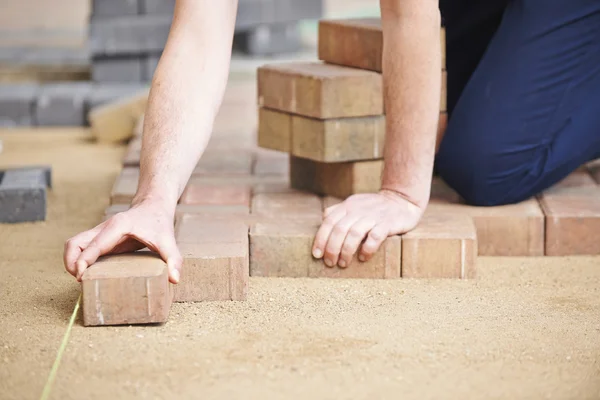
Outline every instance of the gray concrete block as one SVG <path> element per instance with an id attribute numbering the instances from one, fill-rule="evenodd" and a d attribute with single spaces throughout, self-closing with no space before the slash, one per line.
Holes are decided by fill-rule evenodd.
<path id="1" fill-rule="evenodd" d="M 93 18 L 90 25 L 90 45 L 93 56 L 108 55 L 137 55 L 147 53 L 162 51 L 166 42 L 169 32 L 172 17 L 160 15 L 139 15 L 137 16 L 128 16 L 109 19 L 97 19 Z"/>
<path id="2" fill-rule="evenodd" d="M 117 56 L 115 57 L 103 57 L 94 59 L 92 65 L 92 81 L 97 82 L 141 82 L 143 77 L 143 68 L 145 57 L 143 56 Z"/>
<path id="3" fill-rule="evenodd" d="M 293 52 L 300 50 L 302 45 L 300 32 L 296 23 L 282 24 L 260 25 L 248 31 L 236 33 L 234 37 L 234 46 L 236 49 L 252 55 L 268 55 L 280 53 Z"/>
<path id="4" fill-rule="evenodd" d="M 84 82 L 64 82 L 58 83 L 46 84 L 41 86 L 35 110 L 35 119 L 36 125 L 43 126 L 83 126 L 86 124 L 85 109 L 86 102 L 91 92 L 91 84 Z"/>
<path id="5" fill-rule="evenodd" d="M 7 223 L 29 222 L 45 220 L 47 204 L 46 195 L 46 188 L 51 186 L 50 167 L 29 167 L 0 171 L 0 223 Z"/>
<path id="6" fill-rule="evenodd" d="M 115 17 L 127 15 L 138 15 L 140 7 L 139 0 L 92 0 L 92 14 L 94 18 L 100 18 Z"/>
<path id="7" fill-rule="evenodd" d="M 172 15 L 174 11 L 175 0 L 141 0 L 140 13 L 144 14 L 163 15 Z"/>
<path id="8" fill-rule="evenodd" d="M 88 48 L 75 49 L 65 48 L 0 48 L 0 63 L 19 66 L 67 66 L 84 67 L 90 65 L 90 52 Z"/>
<path id="9" fill-rule="evenodd" d="M 110 84 L 102 84 L 98 83 L 92 85 L 92 89 L 86 105 L 86 113 L 94 107 L 125 97 L 133 95 L 144 89 L 148 89 L 149 85 L 141 83 L 123 84 L 116 83 Z"/>
<path id="10" fill-rule="evenodd" d="M 290 23 L 305 19 L 317 19 L 323 16 L 323 0 L 239 0 L 236 21 L 236 31 L 242 31 L 250 29 L 263 24 L 286 23 Z"/>
<path id="11" fill-rule="evenodd" d="M 144 82 L 148 82 L 152 81 L 153 76 L 156 69 L 161 56 L 160 54 L 155 54 L 151 55 L 147 55 L 144 60 L 142 68 L 142 79 Z"/>
<path id="12" fill-rule="evenodd" d="M 276 0 L 239 0 L 235 26 L 237 30 L 249 29 L 261 24 L 275 22 L 275 4 Z"/>
<path id="13" fill-rule="evenodd" d="M 318 19 L 322 17 L 324 10 L 323 0 L 278 0 L 274 2 L 275 22 L 288 22 L 306 19 Z"/>
<path id="14" fill-rule="evenodd" d="M 0 84 L 0 126 L 4 127 L 25 126 L 33 125 L 34 120 L 34 109 L 40 87 L 36 84 L 24 83 L 22 84 Z"/>

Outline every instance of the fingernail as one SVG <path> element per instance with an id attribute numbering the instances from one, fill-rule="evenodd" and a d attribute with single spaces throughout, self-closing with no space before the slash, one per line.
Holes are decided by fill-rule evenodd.
<path id="1" fill-rule="evenodd" d="M 329 259 L 325 259 L 325 264 L 329 267 L 333 267 L 333 262 Z"/>
<path id="2" fill-rule="evenodd" d="M 360 254 L 358 257 L 359 261 L 364 262 L 366 259 L 364 255 Z"/>
<path id="3" fill-rule="evenodd" d="M 180 273 L 179 271 L 175 269 L 173 272 L 173 276 L 175 281 L 178 282 L 179 282 L 180 278 Z"/>
<path id="4" fill-rule="evenodd" d="M 317 259 L 322 257 L 322 255 L 323 255 L 321 250 L 319 249 L 314 249 L 313 254 L 314 257 L 317 258 Z"/>
<path id="5" fill-rule="evenodd" d="M 338 266 L 342 268 L 345 268 L 346 266 L 346 262 L 344 260 L 340 260 L 338 263 Z"/>

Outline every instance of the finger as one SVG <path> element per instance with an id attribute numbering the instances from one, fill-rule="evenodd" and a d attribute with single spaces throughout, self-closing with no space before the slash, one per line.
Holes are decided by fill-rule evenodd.
<path id="1" fill-rule="evenodd" d="M 104 228 L 89 244 L 83 251 L 76 262 L 77 266 L 77 277 L 79 281 L 86 268 L 93 264 L 100 256 L 108 253 L 119 244 L 128 238 L 126 235 L 129 231 L 129 225 L 116 220 L 115 222 L 113 217 L 113 223 L 107 224 Z"/>
<path id="2" fill-rule="evenodd" d="M 339 203 L 328 207 L 325 209 L 323 214 L 324 218 L 327 218 L 335 209 L 339 207 L 341 203 Z"/>
<path id="3" fill-rule="evenodd" d="M 350 227 L 343 244 L 338 265 L 343 268 L 348 267 L 351 263 L 355 254 L 370 230 L 375 226 L 376 222 L 371 218 L 362 218 Z"/>
<path id="4" fill-rule="evenodd" d="M 157 250 L 162 259 L 167 263 L 170 281 L 175 284 L 179 283 L 180 277 L 180 272 L 182 267 L 183 261 L 182 257 L 175 240 L 173 233 L 169 235 L 165 235 L 157 245 Z"/>
<path id="5" fill-rule="evenodd" d="M 348 215 L 339 221 L 334 227 L 328 240 L 324 254 L 325 264 L 330 267 L 335 266 L 338 262 L 342 246 L 351 227 L 360 219 L 360 215 L 355 214 L 353 215 Z M 348 265 L 339 265 L 342 267 L 346 267 Z"/>
<path id="6" fill-rule="evenodd" d="M 65 242 L 63 256 L 63 262 L 67 271 L 74 276 L 76 275 L 76 262 L 81 253 L 101 230 L 101 226 L 100 225 L 95 228 L 81 233 L 69 239 Z"/>
<path id="7" fill-rule="evenodd" d="M 381 223 L 372 228 L 368 235 L 366 240 L 362 246 L 359 256 L 359 261 L 366 261 L 370 260 L 377 251 L 383 242 L 388 236 L 389 230 L 386 225 Z"/>
<path id="8" fill-rule="evenodd" d="M 320 227 L 315 237 L 313 245 L 312 253 L 315 258 L 319 259 L 323 256 L 327 242 L 332 231 L 335 225 L 344 217 L 346 213 L 344 207 L 339 207 L 334 210 L 331 213 L 323 222 Z"/>

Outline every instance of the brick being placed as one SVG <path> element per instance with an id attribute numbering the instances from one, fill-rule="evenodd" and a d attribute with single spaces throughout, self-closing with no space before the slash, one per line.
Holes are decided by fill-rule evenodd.
<path id="1" fill-rule="evenodd" d="M 97 82 L 108 82 L 115 83 L 120 82 L 127 83 L 144 81 L 143 76 L 143 66 L 144 60 L 142 56 L 134 55 L 129 56 L 113 56 L 109 57 L 103 56 L 93 58 L 91 71 L 92 77 L 92 81 Z"/>
<path id="2" fill-rule="evenodd" d="M 303 63 L 283 63 L 266 65 L 258 68 L 258 102 L 260 106 L 271 109 L 321 119 L 383 115 L 384 111 L 383 106 L 382 78 L 380 74 L 374 72 L 315 62 L 305 62 Z"/>
<path id="3" fill-rule="evenodd" d="M 382 71 L 383 37 L 381 22 L 381 18 L 355 18 L 351 19 L 323 20 L 319 21 L 318 43 L 318 56 L 320 60 L 330 63 L 379 72 Z M 440 37 L 442 60 L 442 69 L 445 69 L 446 62 L 445 57 L 446 39 L 445 30 L 442 26 L 440 33 Z"/>
<path id="4" fill-rule="evenodd" d="M 292 188 L 309 191 L 319 194 L 342 198 L 345 198 L 353 194 L 378 192 L 381 186 L 381 176 L 383 169 L 383 160 L 375 160 L 352 162 L 330 163 L 323 163 L 291 156 L 290 161 L 290 183 Z"/>
<path id="5" fill-rule="evenodd" d="M 181 273 L 180 283 L 175 286 L 175 301 L 192 301 L 245 300 L 247 296 L 249 271 L 248 226 L 242 222 L 233 220 L 229 221 L 217 220 L 204 216 L 185 215 L 177 221 L 176 232 L 176 239 L 184 261 Z"/>
<path id="6" fill-rule="evenodd" d="M 0 127 L 7 127 L 28 126 L 34 124 L 35 107 L 39 92 L 39 85 L 31 83 L 4 83 L 0 85 Z"/>
<path id="7" fill-rule="evenodd" d="M 459 279 L 472 278 L 476 277 L 477 241 L 477 233 L 473 221 L 468 215 L 431 211 L 427 211 L 416 228 L 402 236 L 402 268 L 401 277 L 406 278 L 455 278 Z"/>
<path id="8" fill-rule="evenodd" d="M 86 124 L 86 102 L 91 92 L 91 85 L 86 82 L 63 82 L 41 85 L 35 109 L 35 117 L 36 125 L 41 126 L 82 126 Z"/>
<path id="9" fill-rule="evenodd" d="M 173 290 L 169 282 L 167 265 L 159 256 L 147 251 L 143 251 L 134 253 L 102 257 L 85 271 L 82 277 L 83 323 L 86 326 L 162 323 L 167 322 L 173 297 Z"/>
<path id="10" fill-rule="evenodd" d="M 391 279 L 400 277 L 401 249 L 401 241 L 399 236 L 394 236 L 387 239 L 372 259 L 366 262 L 360 262 L 356 258 L 348 268 L 332 267 L 327 267 L 322 260 L 313 258 L 311 252 L 315 236 L 320 224 L 304 220 L 282 222 L 278 221 L 260 222 L 251 227 L 250 234 L 250 276 L 283 277 L 343 278 Z"/>
<path id="11" fill-rule="evenodd" d="M 600 255 L 600 185 L 587 185 L 577 186 L 560 184 L 540 194 L 539 200 L 546 219 L 546 231 L 545 254 L 549 256 L 584 255 Z"/>
<path id="12" fill-rule="evenodd" d="M 47 188 L 51 186 L 51 171 L 50 167 L 25 167 L 0 171 L 0 223 L 15 223 L 41 221 L 45 220 L 47 207 Z"/>
<path id="13" fill-rule="evenodd" d="M 292 117 L 289 113 L 272 110 L 260 106 L 258 113 L 258 146 L 267 149 L 275 150 L 288 153 L 291 151 L 292 139 Z"/>
<path id="14" fill-rule="evenodd" d="M 123 16 L 107 19 L 92 18 L 90 25 L 90 46 L 92 54 L 96 56 L 101 55 L 111 56 L 116 55 L 143 54 L 162 51 L 166 43 L 170 28 L 172 16 L 168 15 L 136 15 L 134 16 Z"/>

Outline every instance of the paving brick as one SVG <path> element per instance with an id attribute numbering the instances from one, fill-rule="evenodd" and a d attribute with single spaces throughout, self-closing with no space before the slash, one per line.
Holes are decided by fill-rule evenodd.
<path id="1" fill-rule="evenodd" d="M 286 152 L 291 152 L 291 133 L 292 135 L 291 126 L 292 120 L 290 114 L 264 108 L 259 108 L 258 137 L 258 145 L 263 148 Z"/>
<path id="2" fill-rule="evenodd" d="M 342 278 L 398 278 L 400 274 L 401 241 L 399 236 L 388 238 L 384 243 L 381 248 L 369 262 L 354 261 L 349 268 L 326 267 L 322 261 L 312 257 L 311 251 L 315 235 L 320 225 L 305 221 L 287 221 L 283 223 L 275 221 L 255 224 L 250 231 L 250 251 L 251 255 L 250 276 L 287 277 L 313 277 Z"/>
<path id="3" fill-rule="evenodd" d="M 307 193 L 261 193 L 254 195 L 252 200 L 251 213 L 255 215 L 266 216 L 276 218 L 303 218 L 320 221 L 322 217 L 322 199 L 315 195 Z"/>
<path id="4" fill-rule="evenodd" d="M 43 126 L 84 126 L 86 122 L 85 105 L 91 91 L 91 87 L 88 83 L 82 82 L 66 82 L 62 83 L 46 84 L 41 86 L 35 109 L 35 115 L 36 125 Z"/>
<path id="5" fill-rule="evenodd" d="M 152 80 L 155 72 L 159 62 L 161 54 L 152 54 L 144 56 L 142 63 L 142 81 L 147 82 L 153 81 Z"/>
<path id="6" fill-rule="evenodd" d="M 148 90 L 148 86 L 144 84 L 138 83 L 97 83 L 92 85 L 91 92 L 86 105 L 86 110 L 88 111 L 99 106 L 132 96 L 144 90 Z"/>
<path id="7" fill-rule="evenodd" d="M 166 43 L 171 23 L 172 16 L 166 15 L 138 15 L 136 16 L 124 16 L 108 19 L 98 19 L 92 18 L 90 25 L 90 47 L 93 55 L 113 55 L 142 54 L 162 51 Z"/>
<path id="8" fill-rule="evenodd" d="M 300 192 L 296 189 L 291 188 L 289 181 L 283 181 L 279 182 L 261 183 L 253 186 L 253 195 L 264 193 L 296 193 Z"/>
<path id="9" fill-rule="evenodd" d="M 236 20 L 236 31 L 243 31 L 256 26 L 265 24 L 289 22 L 294 22 L 305 19 L 318 19 L 323 13 L 323 0 L 305 0 L 301 1 L 293 0 L 239 0 Z"/>
<path id="10" fill-rule="evenodd" d="M 125 155 L 123 159 L 123 166 L 139 166 L 140 162 L 141 149 L 142 145 L 142 138 L 138 136 L 135 137 L 128 143 L 127 148 Z"/>
<path id="11" fill-rule="evenodd" d="M 200 184 L 195 182 L 191 182 L 186 187 L 180 199 L 180 204 L 203 205 L 241 205 L 250 206 L 251 186 L 213 186 Z"/>
<path id="12" fill-rule="evenodd" d="M 319 24 L 318 43 L 318 55 L 319 59 L 330 63 L 380 72 L 382 71 L 383 37 L 380 18 L 350 18 L 352 19 L 321 20 Z M 445 69 L 445 29 L 441 27 L 440 38 L 442 49 L 442 69 Z"/>
<path id="13" fill-rule="evenodd" d="M 38 84 L 22 83 L 10 83 L 6 84 L 0 84 L 0 127 L 28 126 L 33 124 L 34 120 L 34 116 L 35 104 L 38 96 L 39 88 Z"/>
<path id="14" fill-rule="evenodd" d="M 548 256 L 583 255 L 600 255 L 600 186 L 584 186 L 572 187 L 556 187 L 547 191 L 539 196 L 540 203 L 546 217 L 546 238 L 545 251 Z"/>
<path id="15" fill-rule="evenodd" d="M 176 207 L 175 215 L 176 219 L 188 214 L 205 216 L 215 219 L 222 219 L 245 220 L 249 215 L 249 206 L 231 205 L 200 205 L 178 204 Z M 104 216 L 104 221 L 120 212 L 124 212 L 130 208 L 130 204 L 113 204 L 105 209 Z"/>
<path id="16" fill-rule="evenodd" d="M 234 49 L 253 55 L 270 55 L 297 51 L 301 49 L 302 45 L 301 35 L 298 25 L 295 23 L 281 23 L 261 24 L 243 31 L 236 33 L 234 37 Z"/>
<path id="17" fill-rule="evenodd" d="M 462 202 L 460 196 L 451 188 L 439 177 L 433 177 L 432 179 L 430 197 L 429 204 L 441 203 L 442 204 L 457 204 Z"/>
<path id="18" fill-rule="evenodd" d="M 143 133 L 144 123 L 144 114 L 142 114 L 137 120 L 135 125 L 133 134 L 134 136 L 139 138 L 141 137 Z"/>
<path id="19" fill-rule="evenodd" d="M 475 227 L 471 218 L 466 215 L 456 215 L 451 213 L 433 212 L 429 211 L 425 213 L 419 225 L 413 230 L 403 235 L 402 240 L 402 277 L 407 278 L 474 278 L 476 274 L 477 238 Z"/>
<path id="20" fill-rule="evenodd" d="M 17 223 L 24 222 L 43 221 L 46 217 L 47 199 L 46 188 L 51 186 L 51 172 L 49 167 L 27 167 L 0 171 L 0 223 Z"/>
<path id="21" fill-rule="evenodd" d="M 342 198 L 345 198 L 353 194 L 364 193 L 372 193 L 376 192 L 380 189 L 381 181 L 381 175 L 383 168 L 383 160 L 334 163 L 322 163 L 291 156 L 290 159 L 290 179 L 291 187 L 300 190 L 310 191 L 319 194 Z"/>
<path id="22" fill-rule="evenodd" d="M 168 278 L 168 270 L 165 262 L 156 255 L 149 252 L 137 252 L 128 254 L 102 257 L 85 271 L 82 277 L 83 317 L 83 324 L 87 326 L 133 324 L 160 323 L 166 322 L 168 318 L 173 295 Z"/>
<path id="23" fill-rule="evenodd" d="M 144 61 L 142 56 L 137 56 L 100 57 L 94 58 L 92 65 L 92 80 L 95 82 L 122 82 L 126 83 L 135 82 L 140 82 L 144 81 L 143 76 L 143 65 Z"/>
<path id="24" fill-rule="evenodd" d="M 306 62 L 304 63 L 285 63 L 266 65 L 258 68 L 258 101 L 260 106 L 277 110 L 321 119 L 380 115 L 384 114 L 383 105 L 382 78 L 380 74 L 374 72 L 320 63 Z"/>
<path id="25" fill-rule="evenodd" d="M 174 13 L 175 0 L 140 0 L 141 13 L 146 14 L 171 15 Z"/>
<path id="26" fill-rule="evenodd" d="M 583 166 L 574 171 L 565 178 L 554 185 L 550 190 L 559 190 L 572 187 L 592 186 L 596 186 L 596 183 L 593 177 L 587 167 Z"/>
<path id="27" fill-rule="evenodd" d="M 258 149 L 255 153 L 255 159 L 252 174 L 260 176 L 270 175 L 281 176 L 289 176 L 289 155 L 284 153 L 268 150 Z"/>
<path id="28" fill-rule="evenodd" d="M 245 300 L 247 296 L 249 271 L 248 226 L 238 221 L 217 221 L 200 216 L 184 215 L 178 222 L 176 229 L 176 237 L 178 245 L 184 259 L 180 282 L 175 288 L 175 301 Z"/>
<path id="29" fill-rule="evenodd" d="M 230 175 L 250 175 L 252 171 L 252 167 L 254 159 L 252 152 L 248 150 L 225 150 L 223 151 L 205 151 L 193 172 L 194 175 L 198 175 L 207 174 L 211 175 L 215 174 Z"/>
<path id="30" fill-rule="evenodd" d="M 139 169 L 132 167 L 125 167 L 117 177 L 113 185 L 111 193 L 111 204 L 130 204 L 136 192 L 139 178 Z"/>
<path id="31" fill-rule="evenodd" d="M 343 202 L 343 200 L 335 197 L 329 196 L 327 196 L 323 198 L 323 209 L 324 211 L 328 208 L 341 203 Z"/>
<path id="32" fill-rule="evenodd" d="M 385 138 L 385 116 L 380 116 L 321 120 L 297 116 L 292 117 L 292 155 L 299 157 L 327 163 L 350 161 L 378 159 L 383 157 L 383 150 Z"/>
<path id="33" fill-rule="evenodd" d="M 93 17 L 99 19 L 109 17 L 117 17 L 125 15 L 137 15 L 139 7 L 139 0 L 92 0 L 92 13 Z"/>

